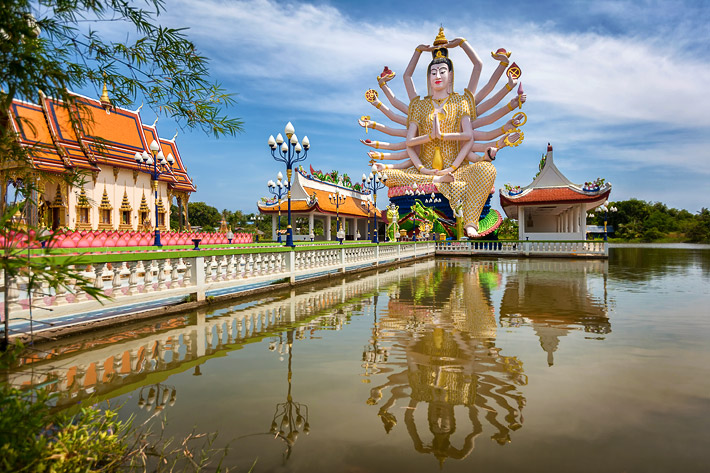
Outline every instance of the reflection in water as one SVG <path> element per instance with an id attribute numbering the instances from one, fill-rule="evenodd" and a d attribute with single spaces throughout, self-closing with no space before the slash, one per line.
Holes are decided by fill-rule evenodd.
<path id="1" fill-rule="evenodd" d="M 176 316 L 111 333 L 88 336 L 79 341 L 62 341 L 43 346 L 9 375 L 14 385 L 48 385 L 58 394 L 57 405 L 65 408 L 92 396 L 92 403 L 128 394 L 127 409 L 165 412 L 191 426 L 198 405 L 202 431 L 218 430 L 243 442 L 253 442 L 255 449 L 246 454 L 278 461 L 298 470 L 305 456 L 319 456 L 321 442 L 354 441 L 385 431 L 392 446 L 401 444 L 439 460 L 469 458 L 479 437 L 496 441 L 493 446 L 509 444 L 523 425 L 523 409 L 531 396 L 527 376 L 538 372 L 529 360 L 524 371 L 520 353 L 540 353 L 534 341 L 532 352 L 500 339 L 513 332 L 537 335 L 551 365 L 560 340 L 572 331 L 585 331 L 585 338 L 600 338 L 611 332 L 606 292 L 607 262 L 562 260 L 486 260 L 449 258 L 425 261 L 401 268 L 342 279 L 329 286 L 315 285 Z M 224 417 L 224 398 L 253 407 L 253 412 L 239 412 L 239 421 L 212 427 Z M 343 411 L 359 416 L 352 431 L 341 427 Z M 282 365 L 269 371 L 276 359 L 288 360 L 284 387 Z M 309 420 L 319 426 L 294 449 L 299 436 L 310 431 Z M 330 379 L 338 377 L 342 385 L 332 386 Z M 238 381 L 233 374 L 236 364 L 241 371 Z M 320 350 L 331 358 L 324 364 Z M 466 469 L 466 462 L 450 462 Z M 309 374 L 296 376 L 296 368 Z M 344 399 L 358 399 L 348 406 Z"/>
<path id="2" fill-rule="evenodd" d="M 500 308 L 501 325 L 505 327 L 515 327 L 523 325 L 531 325 L 539 339 L 541 346 L 546 353 L 549 367 L 554 364 L 554 353 L 560 344 L 560 338 L 580 328 L 600 339 L 611 331 L 611 326 L 608 316 L 608 307 L 606 291 L 607 277 L 607 263 L 602 261 L 591 261 L 541 260 L 531 259 L 517 262 L 516 271 L 508 275 Z M 587 277 L 589 273 L 603 276 L 603 298 L 596 297 L 590 287 Z"/>
<path id="3" fill-rule="evenodd" d="M 484 430 L 483 421 L 496 429 L 491 438 L 502 445 L 511 441 L 510 433 L 522 427 L 525 398 L 517 388 L 527 384 L 521 361 L 513 356 L 503 356 L 495 345 L 496 323 L 489 291 L 500 283 L 500 276 L 495 265 L 468 265 L 451 261 L 438 263 L 435 271 L 419 275 L 399 285 L 399 293 L 390 295 L 387 316 L 374 324 L 372 346 L 380 335 L 392 344 L 392 358 L 406 360 L 389 362 L 383 356 L 379 369 L 370 371 L 379 374 L 396 371 L 386 376 L 386 382 L 371 389 L 368 405 L 381 404 L 378 413 L 386 432 L 390 432 L 397 424 L 398 420 L 393 410 L 397 401 L 408 402 L 403 416 L 406 429 L 417 451 L 434 455 L 442 465 L 447 458 L 463 459 L 472 452 L 475 440 Z M 430 440 L 424 440 L 425 435 L 418 426 L 415 415 L 422 404 L 426 414 L 426 429 Z M 453 438 L 458 426 L 466 434 L 460 445 L 454 445 Z M 467 412 L 466 419 L 456 419 L 456 406 L 463 406 Z M 375 298 L 373 307 L 378 306 Z"/>
<path id="4" fill-rule="evenodd" d="M 173 386 L 158 383 L 154 385 L 141 387 L 139 394 L 138 407 L 147 411 L 160 411 L 169 406 L 173 406 L 176 400 L 177 394 L 175 387 Z"/>
<path id="5" fill-rule="evenodd" d="M 293 355 L 294 329 L 289 329 L 287 333 L 286 349 L 288 353 L 288 363 L 287 380 L 288 386 L 286 402 L 277 404 L 269 432 L 277 439 L 283 440 L 286 446 L 283 461 L 285 462 L 290 456 L 294 445 L 301 431 L 308 435 L 310 431 L 310 425 L 308 421 L 308 407 L 300 403 L 293 401 L 292 394 L 292 363 Z"/>

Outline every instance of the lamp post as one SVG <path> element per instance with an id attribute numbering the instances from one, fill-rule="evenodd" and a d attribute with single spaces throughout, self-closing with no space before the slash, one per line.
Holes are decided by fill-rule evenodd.
<path id="1" fill-rule="evenodd" d="M 289 121 L 284 130 L 287 137 L 285 142 L 280 132 L 275 139 L 272 134 L 267 141 L 273 158 L 286 164 L 287 172 L 287 185 L 288 211 L 287 239 L 286 246 L 293 247 L 293 230 L 291 224 L 291 187 L 292 169 L 294 164 L 305 160 L 310 146 L 307 136 L 299 143 L 295 130 Z"/>
<path id="2" fill-rule="evenodd" d="M 166 158 L 157 142 L 153 140 L 149 147 L 151 154 L 144 150 L 143 153 L 136 152 L 134 158 L 139 167 L 145 166 L 150 170 L 152 178 L 155 200 L 155 231 L 154 246 L 158 247 L 162 247 L 160 239 L 160 234 L 158 218 L 158 180 L 161 174 L 170 172 L 171 167 L 175 160 L 171 152 Z"/>
<path id="3" fill-rule="evenodd" d="M 386 187 L 386 182 L 388 178 L 387 174 L 381 171 L 377 171 L 376 167 L 374 164 L 371 169 L 371 173 L 367 177 L 364 173 L 362 177 L 363 188 L 370 190 L 372 194 L 375 213 L 374 222 L 374 227 L 373 231 L 374 235 L 372 242 L 377 244 L 379 243 L 378 234 L 378 229 L 377 216 L 378 212 L 376 204 L 377 191 Z"/>
<path id="4" fill-rule="evenodd" d="M 282 241 L 280 230 L 280 225 L 281 211 L 280 204 L 283 197 L 290 188 L 290 184 L 284 184 L 282 180 L 283 180 L 283 175 L 280 171 L 277 176 L 277 182 L 272 181 L 274 180 L 269 180 L 267 184 L 269 189 L 269 192 L 277 198 L 278 211 L 277 228 L 277 240 L 280 244 Z"/>
<path id="5" fill-rule="evenodd" d="M 604 240 L 606 243 L 607 239 L 607 228 L 608 216 L 609 212 L 616 213 L 618 210 L 615 206 L 607 207 L 606 203 L 601 205 L 601 206 L 596 209 L 599 211 L 604 212 Z"/>
<path id="6" fill-rule="evenodd" d="M 371 201 L 368 199 L 366 199 L 361 201 L 361 205 L 363 208 L 367 213 L 367 228 L 366 237 L 367 239 L 371 239 L 370 222 L 370 217 Z M 362 177 L 365 177 L 364 173 Z"/>
<path id="7" fill-rule="evenodd" d="M 339 206 L 345 203 L 347 196 L 343 195 L 338 191 L 333 194 L 329 194 L 329 199 L 332 204 L 336 206 L 336 236 L 340 242 L 341 246 L 343 243 L 343 237 L 341 237 L 341 233 L 339 215 Z"/>

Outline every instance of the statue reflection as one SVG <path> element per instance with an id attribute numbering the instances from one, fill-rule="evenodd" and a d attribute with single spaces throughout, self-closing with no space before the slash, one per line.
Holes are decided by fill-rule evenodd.
<path id="1" fill-rule="evenodd" d="M 503 356 L 495 345 L 496 327 L 494 310 L 490 300 L 490 290 L 501 282 L 495 266 L 479 265 L 468 267 L 445 261 L 438 264 L 439 273 L 449 273 L 442 277 L 436 277 L 429 272 L 402 285 L 398 299 L 388 300 L 388 314 L 375 327 L 380 337 L 392 343 L 392 357 L 397 358 L 398 351 L 402 351 L 407 363 L 390 363 L 378 371 L 382 374 L 404 365 L 404 370 L 389 374 L 385 383 L 372 388 L 367 404 L 380 406 L 378 414 L 387 433 L 397 426 L 398 419 L 392 411 L 398 401 L 408 402 L 404 413 L 404 423 L 417 451 L 434 455 L 442 465 L 447 458 L 463 459 L 472 452 L 476 438 L 489 426 L 494 429 L 491 438 L 501 445 L 510 443 L 512 432 L 522 427 L 525 399 L 518 388 L 528 383 L 521 362 L 515 357 Z M 426 404 L 427 436 L 417 424 L 415 412 Z M 466 434 L 460 445 L 455 445 L 453 439 L 457 429 L 464 429 Z M 459 406 L 467 408 L 467 419 L 456 419 L 456 411 Z"/>

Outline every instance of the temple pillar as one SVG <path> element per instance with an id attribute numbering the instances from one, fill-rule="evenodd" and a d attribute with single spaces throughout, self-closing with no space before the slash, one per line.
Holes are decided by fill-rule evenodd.
<path id="1" fill-rule="evenodd" d="M 331 222 L 332 217 L 329 215 L 327 216 L 326 217 L 326 223 L 325 228 L 326 240 L 329 241 L 332 239 L 331 230 L 332 220 Z"/>
<path id="2" fill-rule="evenodd" d="M 314 214 L 312 211 L 310 214 L 309 212 L 308 229 L 308 233 L 310 239 L 310 235 L 314 233 Z"/>
<path id="3" fill-rule="evenodd" d="M 272 214 L 272 241 L 276 241 L 277 239 L 277 233 L 276 235 L 277 229 L 277 216 L 276 214 Z"/>

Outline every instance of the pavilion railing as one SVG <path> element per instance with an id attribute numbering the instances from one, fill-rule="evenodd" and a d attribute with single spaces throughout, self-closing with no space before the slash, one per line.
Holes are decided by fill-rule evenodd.
<path id="1" fill-rule="evenodd" d="M 436 254 L 484 254 L 518 256 L 551 256 L 608 257 L 608 243 L 601 241 L 552 241 L 445 241 L 436 243 Z"/>

